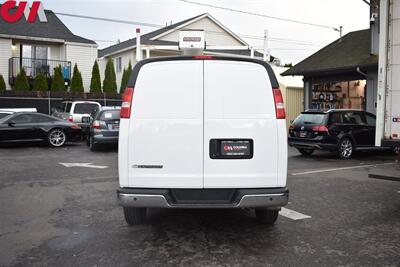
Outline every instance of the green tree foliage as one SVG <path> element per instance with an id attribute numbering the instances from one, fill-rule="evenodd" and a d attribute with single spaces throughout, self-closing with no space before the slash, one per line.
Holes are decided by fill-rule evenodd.
<path id="1" fill-rule="evenodd" d="M 109 58 L 106 65 L 105 73 L 105 77 L 103 83 L 103 91 L 109 93 L 116 93 L 117 91 L 116 76 L 113 62 L 111 58 Z"/>
<path id="2" fill-rule="evenodd" d="M 5 91 L 6 89 L 6 85 L 3 77 L 0 73 L 0 91 Z"/>
<path id="3" fill-rule="evenodd" d="M 48 90 L 48 86 L 47 79 L 43 73 L 39 73 L 35 78 L 34 82 L 33 83 L 33 91 L 46 91 Z"/>
<path id="4" fill-rule="evenodd" d="M 71 82 L 71 92 L 84 92 L 82 77 L 82 76 L 78 68 L 77 64 L 75 64 L 73 72 L 73 74 Z"/>
<path id="5" fill-rule="evenodd" d="M 90 88 L 90 92 L 101 92 L 101 81 L 99 68 L 97 60 L 96 60 L 93 66 L 92 70 L 92 74 Z"/>
<path id="6" fill-rule="evenodd" d="M 18 75 L 17 75 L 14 87 L 15 90 L 22 91 L 29 91 L 30 89 L 30 88 L 26 74 L 25 70 L 22 68 Z"/>
<path id="7" fill-rule="evenodd" d="M 121 82 L 120 91 L 121 94 L 124 93 L 125 89 L 127 86 L 132 70 L 131 60 L 130 62 L 129 60 L 129 64 L 127 69 L 124 68 L 123 74 Z"/>
<path id="8" fill-rule="evenodd" d="M 54 69 L 54 75 L 52 79 L 51 87 L 51 91 L 66 91 L 65 82 L 62 74 L 61 67 L 62 66 L 59 66 Z"/>

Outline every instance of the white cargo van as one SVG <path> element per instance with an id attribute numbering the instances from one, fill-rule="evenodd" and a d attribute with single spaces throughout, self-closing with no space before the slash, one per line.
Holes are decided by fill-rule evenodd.
<path id="1" fill-rule="evenodd" d="M 135 65 L 122 102 L 119 141 L 119 179 L 120 187 L 117 191 L 119 203 L 123 206 L 125 218 L 129 226 L 143 222 L 148 208 L 255 208 L 257 220 L 271 225 L 276 221 L 280 208 L 288 203 L 288 191 L 286 187 L 287 171 L 287 139 L 284 104 L 277 80 L 270 66 L 262 61 L 250 59 L 203 56 L 183 57 L 148 58 Z"/>

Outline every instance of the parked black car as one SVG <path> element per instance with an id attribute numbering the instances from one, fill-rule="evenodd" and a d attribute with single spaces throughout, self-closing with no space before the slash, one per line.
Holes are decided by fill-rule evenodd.
<path id="1" fill-rule="evenodd" d="M 120 121 L 120 107 L 102 107 L 91 120 L 89 131 L 87 134 L 87 143 L 92 151 L 96 150 L 99 145 L 109 144 L 114 145 L 118 144 L 119 131 Z"/>
<path id="2" fill-rule="evenodd" d="M 355 150 L 366 150 L 383 149 L 375 146 L 375 139 L 376 119 L 375 115 L 364 111 L 356 110 L 331 110 L 327 111 L 309 110 L 300 114 L 289 128 L 289 145 L 298 149 L 300 153 L 307 156 L 311 155 L 315 150 L 324 150 L 337 152 L 340 158 L 345 159 L 350 158 Z M 397 148 L 393 148 L 396 153 L 400 150 Z"/>
<path id="3" fill-rule="evenodd" d="M 78 125 L 54 117 L 39 113 L 25 112 L 19 112 L 0 119 L 0 143 L 24 141 L 46 141 L 51 147 L 60 147 L 70 140 L 74 140 L 81 136 L 82 130 Z"/>

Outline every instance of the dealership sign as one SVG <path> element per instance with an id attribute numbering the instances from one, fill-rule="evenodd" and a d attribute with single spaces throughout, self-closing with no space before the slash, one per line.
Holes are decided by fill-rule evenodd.
<path id="1" fill-rule="evenodd" d="M 19 1 L 19 3 L 17 6 L 17 1 L 10 0 L 3 3 L 0 8 L 0 15 L 3 20 L 9 23 L 14 23 L 20 20 L 24 16 L 28 23 L 35 23 L 37 16 L 40 22 L 47 22 L 47 18 L 41 1 L 33 1 L 31 8 L 27 1 Z"/>

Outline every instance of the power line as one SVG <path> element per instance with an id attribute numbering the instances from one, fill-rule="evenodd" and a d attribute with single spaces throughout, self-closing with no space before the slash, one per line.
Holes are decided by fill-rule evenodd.
<path id="1" fill-rule="evenodd" d="M 56 15 L 66 16 L 84 19 L 89 19 L 93 20 L 111 22 L 116 23 L 145 26 L 147 27 L 162 28 L 166 26 L 162 25 L 143 22 L 124 20 L 113 19 L 109 18 L 89 16 L 76 14 L 67 13 L 55 12 Z M 272 37 L 268 39 L 272 42 L 280 42 L 298 45 L 316 46 L 325 45 L 322 43 L 290 39 L 278 38 L 272 38 Z M 245 38 L 260 40 L 264 40 L 264 36 L 259 36 L 242 34 L 238 34 L 238 36 Z M 212 34 L 224 34 L 226 33 L 214 31 L 204 31 Z M 106 40 L 94 40 L 100 42 L 109 42 L 118 43 L 118 41 Z"/>
<path id="2" fill-rule="evenodd" d="M 149 27 L 161 28 L 165 26 L 163 25 L 161 25 L 149 23 L 140 22 L 124 20 L 120 20 L 107 18 L 101 17 L 95 17 L 91 16 L 81 15 L 67 13 L 53 12 L 57 15 L 67 16 L 79 18 L 90 19 L 94 20 L 111 22 L 118 23 L 134 25 L 137 25 Z"/>
<path id="3" fill-rule="evenodd" d="M 209 7 L 217 9 L 239 13 L 245 14 L 272 19 L 300 24 L 317 27 L 330 29 L 337 30 L 338 30 L 337 27 L 307 22 L 290 19 L 281 17 L 271 16 L 269 15 L 252 12 L 229 8 L 221 6 L 219 6 L 208 4 L 193 1 L 185 0 L 177 0 L 179 1 L 191 4 Z"/>

